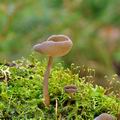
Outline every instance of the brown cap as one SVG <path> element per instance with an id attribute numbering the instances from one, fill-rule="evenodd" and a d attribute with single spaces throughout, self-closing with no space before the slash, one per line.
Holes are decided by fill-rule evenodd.
<path id="1" fill-rule="evenodd" d="M 77 87 L 74 85 L 68 85 L 64 87 L 64 89 L 66 93 L 73 93 L 77 92 Z"/>
<path id="2" fill-rule="evenodd" d="M 106 113 L 102 113 L 102 114 L 95 118 L 94 120 L 116 120 L 114 119 L 116 118 L 111 115 Z"/>
<path id="3" fill-rule="evenodd" d="M 47 40 L 47 41 L 40 43 L 34 46 L 33 47 L 34 50 L 40 53 L 50 56 L 63 56 L 67 54 L 71 49 L 73 44 L 69 37 L 68 37 L 64 35 L 54 35 L 50 36 Z"/>

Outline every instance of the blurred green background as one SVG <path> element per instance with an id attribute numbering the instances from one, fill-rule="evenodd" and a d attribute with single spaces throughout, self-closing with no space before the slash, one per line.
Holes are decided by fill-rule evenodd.
<path id="1" fill-rule="evenodd" d="M 120 0 L 0 0 L 0 57 L 2 62 L 5 59 L 9 61 L 17 59 L 23 56 L 25 57 L 31 54 L 32 50 L 32 46 L 38 42 L 46 40 L 50 35 L 57 34 L 63 34 L 67 35 L 72 39 L 74 44 L 73 48 L 69 54 L 64 57 L 57 59 L 64 61 L 65 66 L 69 66 L 72 63 L 74 63 L 81 66 L 84 65 L 88 67 L 95 68 L 97 77 L 100 78 L 105 75 L 110 75 L 116 73 L 120 76 Z"/>

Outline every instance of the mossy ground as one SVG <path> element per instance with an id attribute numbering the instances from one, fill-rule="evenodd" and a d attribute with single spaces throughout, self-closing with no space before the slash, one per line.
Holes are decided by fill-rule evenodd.
<path id="1" fill-rule="evenodd" d="M 19 119 L 26 120 L 61 120 L 92 120 L 98 115 L 104 112 L 109 113 L 115 116 L 120 113 L 120 100 L 111 94 L 105 95 L 106 90 L 103 88 L 97 85 L 94 87 L 91 83 L 87 82 L 81 78 L 78 77 L 78 74 L 73 74 L 70 69 L 64 69 L 62 65 L 59 62 L 58 64 L 53 66 L 50 76 L 49 81 L 49 91 L 51 100 L 50 107 L 46 108 L 43 103 L 42 85 L 43 81 L 43 77 L 46 66 L 46 61 L 42 61 L 40 62 L 32 56 L 29 60 L 25 59 L 24 58 L 14 62 L 14 64 L 10 65 L 5 65 L 1 64 L 0 67 L 0 119 L 21 120 Z M 76 85 L 77 89 L 77 92 L 71 97 L 69 94 L 65 93 L 64 88 L 65 85 Z"/>

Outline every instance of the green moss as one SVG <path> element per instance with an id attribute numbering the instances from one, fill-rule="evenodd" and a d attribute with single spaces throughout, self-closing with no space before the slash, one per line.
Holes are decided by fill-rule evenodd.
<path id="1" fill-rule="evenodd" d="M 60 63 L 59 63 L 53 67 L 50 77 L 49 82 L 49 91 L 51 100 L 51 104 L 49 108 L 45 108 L 43 102 L 42 86 L 43 78 L 44 73 L 46 65 L 46 61 L 39 61 L 33 57 L 32 57 L 28 60 L 27 60 L 23 58 L 20 60 L 13 62 L 15 63 L 12 67 L 0 64 L 0 115 L 0 119 L 11 119 L 15 120 L 18 119 L 45 120 L 63 119 L 70 120 L 76 119 L 85 120 L 92 120 L 98 115 L 104 112 L 106 112 L 116 116 L 120 110 L 120 100 L 115 97 L 110 95 L 106 96 L 105 93 L 105 89 L 99 86 L 95 86 L 95 87 L 90 83 L 85 83 L 85 81 L 81 78 L 79 78 L 77 74 L 73 74 L 69 69 L 64 69 Z M 72 97 L 68 94 L 64 92 L 64 86 L 67 85 L 72 85 L 70 84 L 78 86 L 77 87 L 77 93 Z M 6 84 L 5 80 L 9 81 Z M 56 106 L 57 103 L 57 108 Z"/>

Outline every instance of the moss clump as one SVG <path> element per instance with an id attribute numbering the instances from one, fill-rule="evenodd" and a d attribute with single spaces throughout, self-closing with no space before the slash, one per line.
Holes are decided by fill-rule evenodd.
<path id="1" fill-rule="evenodd" d="M 105 95 L 105 89 L 99 86 L 95 86 L 95 87 L 90 83 L 85 83 L 83 79 L 79 78 L 77 74 L 72 74 L 72 72 L 68 69 L 64 69 L 61 64 L 58 64 L 52 69 L 49 81 L 49 91 L 51 99 L 51 104 L 49 108 L 49 109 L 44 107 L 43 100 L 42 88 L 43 76 L 46 65 L 46 64 L 45 60 L 40 62 L 33 57 L 28 60 L 24 59 L 23 59 L 16 61 L 15 61 L 13 65 L 0 65 L 0 115 L 0 119 L 19 119 L 27 119 L 36 120 L 38 119 L 45 120 L 64 119 L 69 120 L 77 119 L 84 120 L 92 120 L 98 115 L 104 112 L 109 113 L 115 116 L 119 113 L 120 109 L 120 100 L 115 97 L 110 95 L 108 96 Z M 68 94 L 64 92 L 64 86 L 67 85 L 72 85 L 70 84 L 78 86 L 77 87 L 77 93 L 72 97 Z"/>

